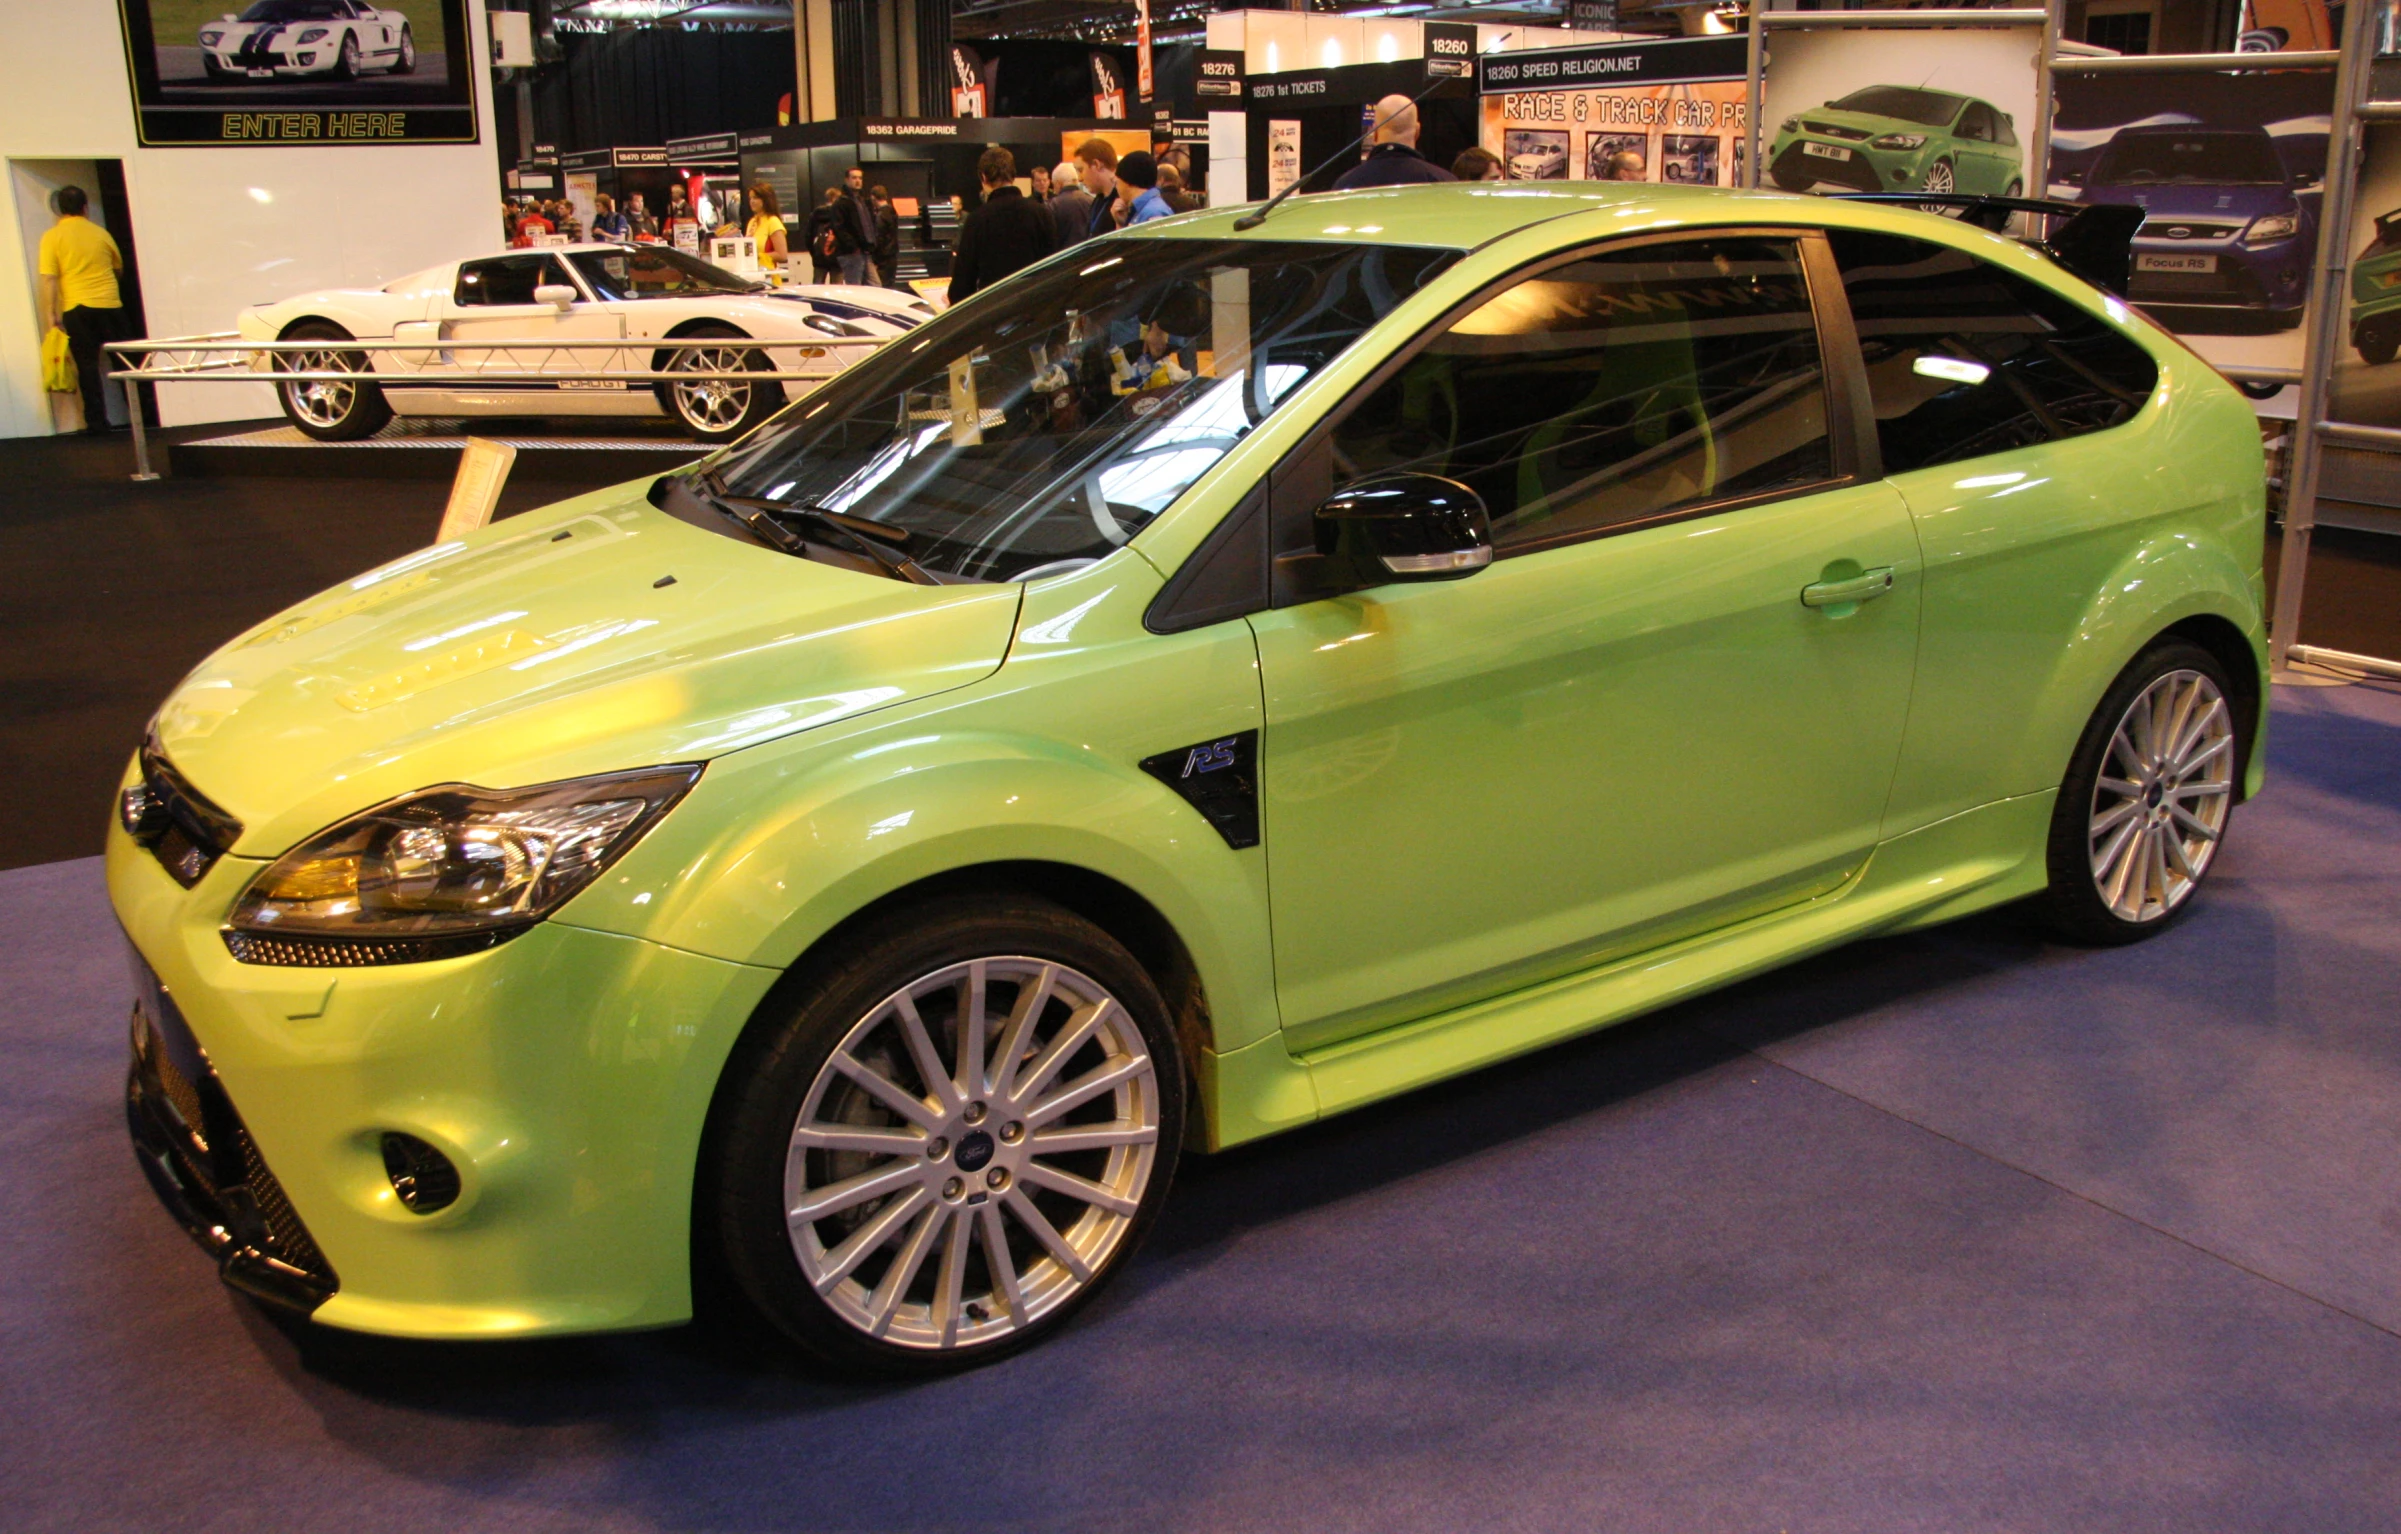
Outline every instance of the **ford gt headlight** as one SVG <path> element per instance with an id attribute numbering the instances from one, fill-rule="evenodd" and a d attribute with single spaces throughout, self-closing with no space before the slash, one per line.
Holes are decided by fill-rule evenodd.
<path id="1" fill-rule="evenodd" d="M 1871 141 L 1871 147 L 1888 150 L 1913 150 L 1923 146 L 1926 141 L 1926 135 L 1909 133 L 1889 133 L 1877 137 Z"/>
<path id="2" fill-rule="evenodd" d="M 508 940 L 556 910 L 634 845 L 697 781 L 703 768 L 695 764 L 622 772 L 501 792 L 448 784 L 390 801 L 330 827 L 289 852 L 256 877 L 235 904 L 224 938 L 242 962 L 283 965 L 348 966 L 414 962 L 475 952 Z"/>
<path id="3" fill-rule="evenodd" d="M 828 335 L 845 338 L 872 338 L 872 332 L 862 326 L 835 317 L 813 312 L 803 317 L 803 323 L 808 327 Z"/>
<path id="4" fill-rule="evenodd" d="M 306 45 L 324 40 L 329 34 L 329 29 L 323 28 L 311 28 L 300 33 L 296 41 L 298 45 Z"/>
<path id="5" fill-rule="evenodd" d="M 2298 218 L 2293 215 L 2264 215 L 2253 220 L 2243 234 L 2242 243 L 2249 245 L 2264 244 L 2290 238 L 2298 233 Z"/>
<path id="6" fill-rule="evenodd" d="M 219 44 L 223 35 L 221 31 L 205 30 L 199 33 L 199 41 L 202 46 L 212 48 Z"/>

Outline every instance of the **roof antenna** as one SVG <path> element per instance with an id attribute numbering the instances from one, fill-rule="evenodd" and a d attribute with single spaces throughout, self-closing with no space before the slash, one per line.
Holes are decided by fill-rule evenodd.
<path id="1" fill-rule="evenodd" d="M 1345 155 L 1357 150 L 1392 118 L 1378 118 L 1368 129 L 1346 146 L 1311 169 L 1257 210 L 1236 220 L 1231 227 L 1238 233 L 1259 227 L 1280 204 Z M 1433 81 L 1409 103 L 1413 110 L 1451 78 L 1446 76 Z M 1496 43 L 1505 43 L 1515 36 L 1515 28 L 1496 39 Z"/>

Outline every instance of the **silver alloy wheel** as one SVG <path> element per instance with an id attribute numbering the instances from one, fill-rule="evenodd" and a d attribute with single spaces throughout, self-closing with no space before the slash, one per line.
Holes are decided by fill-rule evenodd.
<path id="1" fill-rule="evenodd" d="M 413 73 L 416 61 L 416 51 L 411 31 L 404 26 L 400 41 L 398 73 Z"/>
<path id="2" fill-rule="evenodd" d="M 306 380 L 283 384 L 282 388 L 289 407 L 309 424 L 327 430 L 339 427 L 351 414 L 356 401 L 357 385 L 331 380 Z M 289 367 L 294 372 L 315 373 L 357 370 L 356 364 L 342 354 L 330 350 L 296 353 L 289 358 Z"/>
<path id="3" fill-rule="evenodd" d="M 1137 1022 L 1101 984 L 1066 965 L 1030 957 L 994 956 L 946 966 L 899 989 L 852 1027 L 813 1080 L 791 1132 L 783 1189 L 790 1244 L 806 1281 L 834 1312 L 865 1335 L 912 1349 L 952 1350 L 1000 1340 L 1031 1324 L 1087 1287 L 1104 1270 L 1132 1226 L 1155 1166 L 1162 1113 L 1158 1074 Z"/>
<path id="4" fill-rule="evenodd" d="M 2181 669 L 2157 677 L 2133 700 L 2115 729 L 2096 782 L 2088 826 L 2090 866 L 2100 898 L 2122 921 L 2153 922 L 2175 911 L 2198 885 L 2220 842 L 2231 807 L 2236 752 L 2233 715 L 2216 683 L 2200 671 Z"/>
<path id="5" fill-rule="evenodd" d="M 722 378 L 672 384 L 672 395 L 679 415 L 694 430 L 721 434 L 736 427 L 750 409 L 752 384 Z M 738 371 L 746 366 L 750 353 L 742 348 L 691 348 L 682 350 L 672 365 L 673 370 L 721 373 Z"/>
<path id="6" fill-rule="evenodd" d="M 1955 188 L 1955 176 L 1949 162 L 1937 161 L 1927 174 L 1923 190 L 1935 194 L 1950 194 Z"/>

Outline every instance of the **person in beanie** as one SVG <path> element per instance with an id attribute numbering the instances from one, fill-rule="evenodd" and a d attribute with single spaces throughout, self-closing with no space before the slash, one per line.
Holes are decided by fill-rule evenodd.
<path id="1" fill-rule="evenodd" d="M 1455 175 L 1425 160 L 1415 148 L 1421 129 L 1417 109 L 1408 97 L 1396 94 L 1381 99 L 1375 107 L 1376 123 L 1372 133 L 1373 146 L 1366 158 L 1338 178 L 1335 190 L 1433 182 L 1453 182 Z"/>
<path id="2" fill-rule="evenodd" d="M 1171 216 L 1175 211 L 1158 191 L 1156 165 L 1150 153 L 1137 151 L 1120 159 L 1116 171 L 1120 199 L 1128 199 L 1128 210 L 1124 222 L 1128 226 Z"/>

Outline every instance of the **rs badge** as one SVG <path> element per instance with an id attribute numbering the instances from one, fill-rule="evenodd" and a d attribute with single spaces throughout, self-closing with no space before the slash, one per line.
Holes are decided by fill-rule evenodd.
<path id="1" fill-rule="evenodd" d="M 1257 732 L 1247 731 L 1156 754 L 1140 762 L 1142 769 L 1166 784 L 1199 811 L 1232 848 L 1241 849 L 1259 844 L 1256 772 Z"/>

